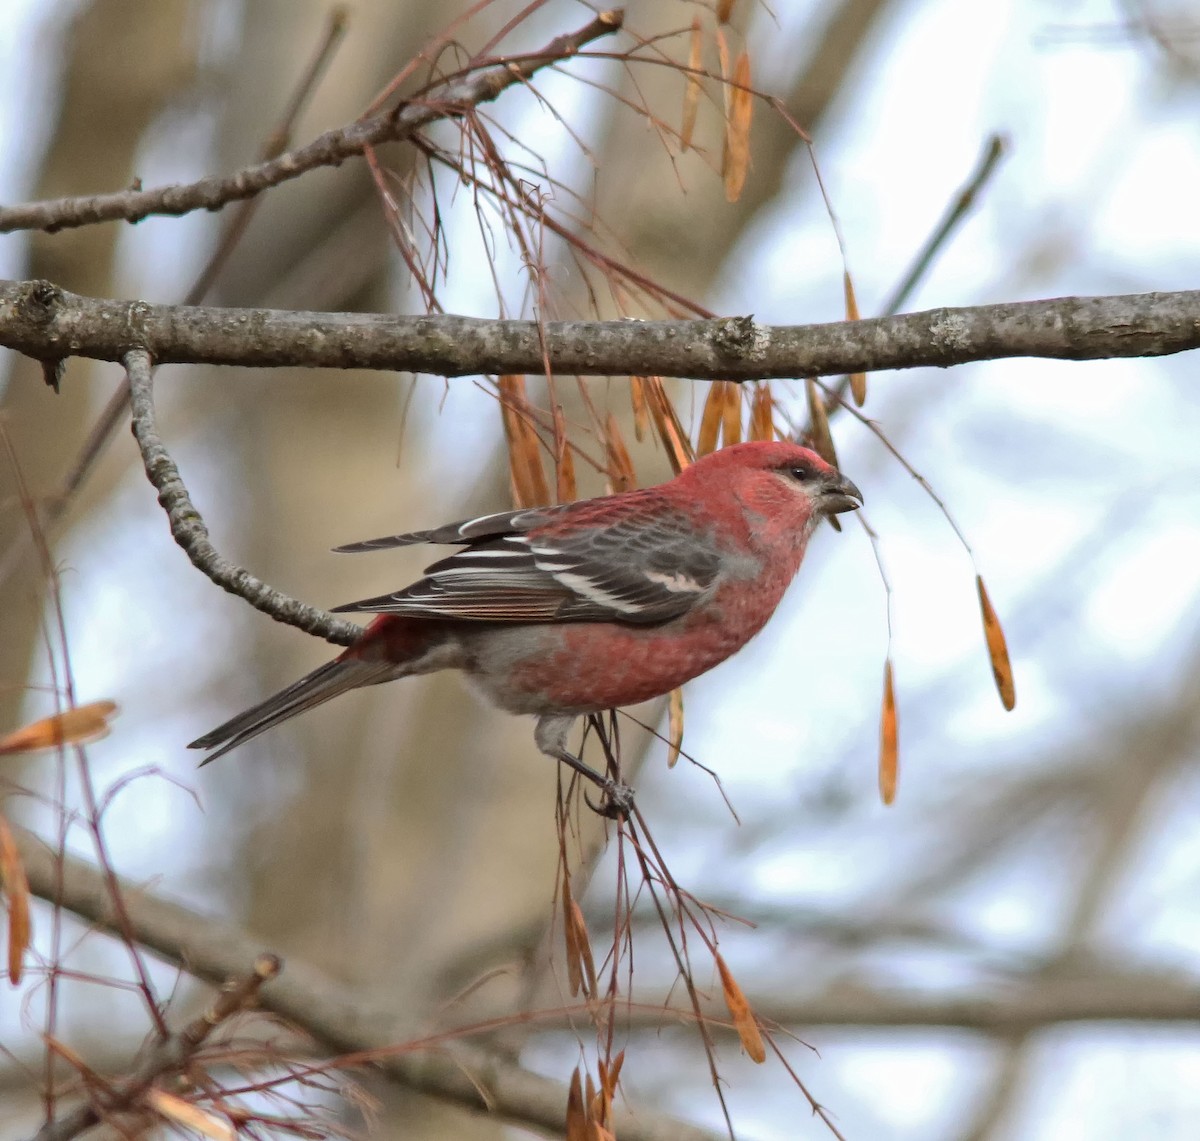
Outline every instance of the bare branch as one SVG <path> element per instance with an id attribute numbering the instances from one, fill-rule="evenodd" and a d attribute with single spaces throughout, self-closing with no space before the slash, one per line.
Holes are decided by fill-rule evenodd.
<path id="1" fill-rule="evenodd" d="M 508 1059 L 461 1040 L 424 1052 L 401 1050 L 414 1033 L 411 1023 L 401 1014 L 383 1009 L 378 1001 L 359 1000 L 354 993 L 310 966 L 292 959 L 285 972 L 260 994 L 259 1007 L 282 1016 L 340 1054 L 382 1051 L 374 1061 L 394 1082 L 459 1106 L 562 1136 L 568 1087 L 520 1067 Z M 198 978 L 218 984 L 244 970 L 244 963 L 258 960 L 262 944 L 251 933 L 146 892 L 129 883 L 120 885 L 136 936 L 145 947 Z M 62 858 L 61 877 L 56 869 L 58 857 L 30 832 L 13 828 L 33 894 L 61 905 L 104 931 L 116 933 L 110 898 L 102 873 L 84 861 L 68 855 Z M 623 1141 L 720 1141 L 721 1135 L 668 1116 L 643 1110 L 614 1110 L 616 1131 Z"/>
<path id="2" fill-rule="evenodd" d="M 789 997 L 776 994 L 748 994 L 749 1004 L 760 1018 L 801 1032 L 819 1025 L 865 1029 L 949 1027 L 1000 1036 L 1031 1033 L 1048 1026 L 1081 1022 L 1195 1022 L 1200 1013 L 1196 978 L 1185 973 L 1125 968 L 1105 961 L 1081 959 L 1069 965 L 1064 963 L 1023 977 L 1009 975 L 991 991 L 948 995 L 848 983 L 808 997 Z M 674 1018 L 691 1023 L 695 1016 L 691 1008 L 677 1002 L 667 1009 L 648 992 L 629 1001 L 629 1026 L 657 1030 Z M 706 1023 L 715 1027 L 728 1017 L 718 1000 L 704 1008 Z"/>
<path id="3" fill-rule="evenodd" d="M 800 326 L 767 326 L 745 316 L 705 321 L 591 321 L 545 322 L 481 319 L 449 315 L 405 316 L 155 305 L 144 302 L 84 298 L 44 282 L 0 281 L 0 344 L 43 361 L 75 356 L 119 362 L 131 348 L 146 349 L 157 363 L 199 363 L 264 367 L 314 367 L 404 370 L 445 376 L 542 373 L 547 358 L 554 373 L 569 375 L 661 375 L 687 378 L 745 380 L 954 365 L 981 360 L 1028 356 L 1072 360 L 1167 355 L 1200 347 L 1200 291 L 1069 298 L 923 311 L 896 316 Z"/>
<path id="4" fill-rule="evenodd" d="M 0 232 L 35 229 L 50 231 L 116 220 L 135 222 L 151 215 L 182 215 L 199 209 L 216 210 L 234 201 L 246 199 L 321 166 L 336 166 L 372 147 L 404 139 L 436 120 L 459 117 L 468 109 L 493 100 L 509 87 L 527 81 L 539 70 L 577 54 L 583 45 L 621 29 L 623 10 L 604 11 L 575 33 L 557 37 L 538 52 L 502 58 L 500 62 L 433 89 L 417 100 L 326 133 L 306 145 L 222 178 L 208 177 L 189 184 L 178 184 L 147 190 L 132 189 L 115 193 L 63 198 L 0 208 Z"/>
<path id="5" fill-rule="evenodd" d="M 222 556 L 210 542 L 208 529 L 192 502 L 176 466 L 158 434 L 153 399 L 153 378 L 150 356 L 141 349 L 129 352 L 124 359 L 129 386 L 133 431 L 139 446 L 148 478 L 158 492 L 158 499 L 167 514 L 172 535 L 194 565 L 215 583 L 275 619 L 340 645 L 352 645 L 362 633 L 362 627 L 302 603 L 276 590 Z"/>

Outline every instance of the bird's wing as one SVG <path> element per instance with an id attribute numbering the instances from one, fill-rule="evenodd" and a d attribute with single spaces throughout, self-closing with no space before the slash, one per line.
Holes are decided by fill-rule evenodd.
<path id="1" fill-rule="evenodd" d="M 581 511 L 553 508 L 498 514 L 375 543 L 385 545 L 419 541 L 468 544 L 467 548 L 429 566 L 423 579 L 397 592 L 343 606 L 336 610 L 503 622 L 616 621 L 634 624 L 658 624 L 683 614 L 712 590 L 722 568 L 719 552 L 684 519 L 662 509 L 606 511 L 580 504 Z M 352 549 L 376 549 L 357 544 Z"/>
<path id="2" fill-rule="evenodd" d="M 490 538 L 521 533 L 542 524 L 565 510 L 566 506 L 558 507 L 521 509 L 484 515 L 428 530 L 410 532 L 347 544 L 333 549 L 340 553 L 361 553 L 417 544 L 435 544 L 456 545 L 471 544 Z"/>

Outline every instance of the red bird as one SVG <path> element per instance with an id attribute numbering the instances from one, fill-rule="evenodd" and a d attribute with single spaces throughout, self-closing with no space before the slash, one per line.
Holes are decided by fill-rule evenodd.
<path id="1" fill-rule="evenodd" d="M 812 451 L 784 441 L 733 445 L 704 457 L 666 484 L 562 505 L 496 513 L 436 528 L 352 544 L 337 550 L 358 553 L 418 543 L 460 545 L 463 549 L 429 566 L 422 579 L 394 593 L 335 608 L 378 615 L 352 647 L 287 688 L 191 743 L 190 748 L 216 748 L 204 764 L 283 721 L 353 688 L 446 669 L 462 669 L 500 709 L 537 716 L 537 748 L 597 781 L 611 795 L 627 791 L 602 777 L 565 748 L 570 729 L 577 717 L 659 697 L 719 664 L 747 643 L 766 624 L 800 566 L 809 538 L 823 517 L 859 508 L 863 498 L 857 487 Z"/>

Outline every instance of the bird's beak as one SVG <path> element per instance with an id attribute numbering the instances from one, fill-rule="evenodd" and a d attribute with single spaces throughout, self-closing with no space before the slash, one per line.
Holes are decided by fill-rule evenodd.
<path id="1" fill-rule="evenodd" d="M 855 510 L 862 506 L 864 497 L 853 482 L 835 471 L 829 475 L 822 489 L 819 502 L 819 509 L 824 514 L 833 515 Z"/>

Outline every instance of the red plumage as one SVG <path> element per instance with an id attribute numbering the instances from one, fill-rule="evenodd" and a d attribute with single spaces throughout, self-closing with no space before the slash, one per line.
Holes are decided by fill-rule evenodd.
<path id="1" fill-rule="evenodd" d="M 708 455 L 664 485 L 553 507 L 501 513 L 445 526 L 351 545 L 340 550 L 365 551 L 423 542 L 459 545 L 464 549 L 427 567 L 425 577 L 397 592 L 337 609 L 378 614 L 355 644 L 333 661 L 190 744 L 196 748 L 216 748 L 204 764 L 270 727 L 349 689 L 445 668 L 462 669 L 501 709 L 538 716 L 536 739 L 540 750 L 597 777 L 564 748 L 570 726 L 579 715 L 636 703 L 668 692 L 726 659 L 758 632 L 774 611 L 801 563 L 810 535 L 822 517 L 859 507 L 862 497 L 855 486 L 808 449 L 782 442 L 739 444 Z"/>

